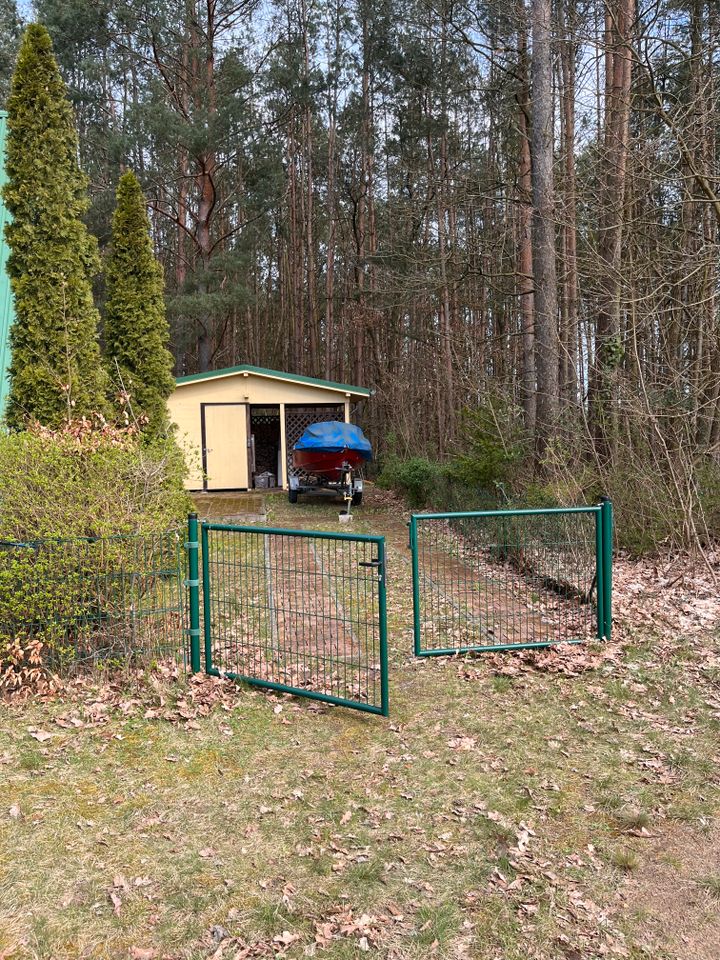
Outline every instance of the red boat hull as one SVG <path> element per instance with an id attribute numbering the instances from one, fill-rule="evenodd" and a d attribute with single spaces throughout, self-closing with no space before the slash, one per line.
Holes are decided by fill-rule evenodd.
<path id="1" fill-rule="evenodd" d="M 319 450 L 293 450 L 293 466 L 310 474 L 326 478 L 332 481 L 340 481 L 342 472 L 347 468 L 356 469 L 366 460 L 360 452 L 350 449 L 334 452 L 327 452 Z"/>

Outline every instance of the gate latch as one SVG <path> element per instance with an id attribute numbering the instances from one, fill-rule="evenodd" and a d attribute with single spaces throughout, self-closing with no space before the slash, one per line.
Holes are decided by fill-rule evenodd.
<path id="1" fill-rule="evenodd" d="M 373 558 L 373 560 L 369 561 L 361 561 L 357 564 L 362 567 L 369 567 L 376 568 L 381 565 L 381 561 L 377 558 Z"/>

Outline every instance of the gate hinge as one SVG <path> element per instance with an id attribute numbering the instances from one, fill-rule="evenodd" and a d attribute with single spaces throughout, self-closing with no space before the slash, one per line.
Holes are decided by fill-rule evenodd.
<path id="1" fill-rule="evenodd" d="M 190 587 L 196 587 L 200 585 L 200 579 L 184 579 L 184 585 Z"/>
<path id="2" fill-rule="evenodd" d="M 187 548 L 199 548 L 200 544 L 199 545 L 199 541 L 185 541 L 184 545 L 186 549 Z"/>
<path id="3" fill-rule="evenodd" d="M 201 628 L 184 628 L 183 633 L 192 637 L 201 636 Z"/>

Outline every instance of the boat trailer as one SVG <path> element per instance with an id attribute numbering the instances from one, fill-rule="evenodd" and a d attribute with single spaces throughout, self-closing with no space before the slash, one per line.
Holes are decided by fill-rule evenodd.
<path id="1" fill-rule="evenodd" d="M 288 478 L 289 488 L 288 497 L 290 503 L 297 503 L 299 494 L 315 494 L 332 493 L 343 498 L 348 507 L 348 513 L 350 506 L 358 506 L 362 503 L 363 493 L 363 476 L 349 464 L 343 463 L 339 473 L 339 479 L 333 480 L 325 476 L 309 474 L 301 475 L 292 475 Z"/>

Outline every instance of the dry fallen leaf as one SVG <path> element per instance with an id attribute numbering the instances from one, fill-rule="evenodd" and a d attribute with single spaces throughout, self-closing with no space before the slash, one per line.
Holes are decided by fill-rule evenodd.
<path id="1" fill-rule="evenodd" d="M 294 934 L 289 931 L 283 931 L 282 934 L 277 935 L 273 938 L 273 942 L 287 946 L 299 940 L 300 936 L 298 934 Z"/>
<path id="2" fill-rule="evenodd" d="M 33 727 L 29 727 L 28 731 L 31 737 L 42 743 L 45 742 L 53 737 L 53 734 L 43 730 L 39 730 Z"/>
<path id="3" fill-rule="evenodd" d="M 122 900 L 112 889 L 109 893 L 109 898 L 113 905 L 114 913 L 119 917 L 122 904 Z"/>

